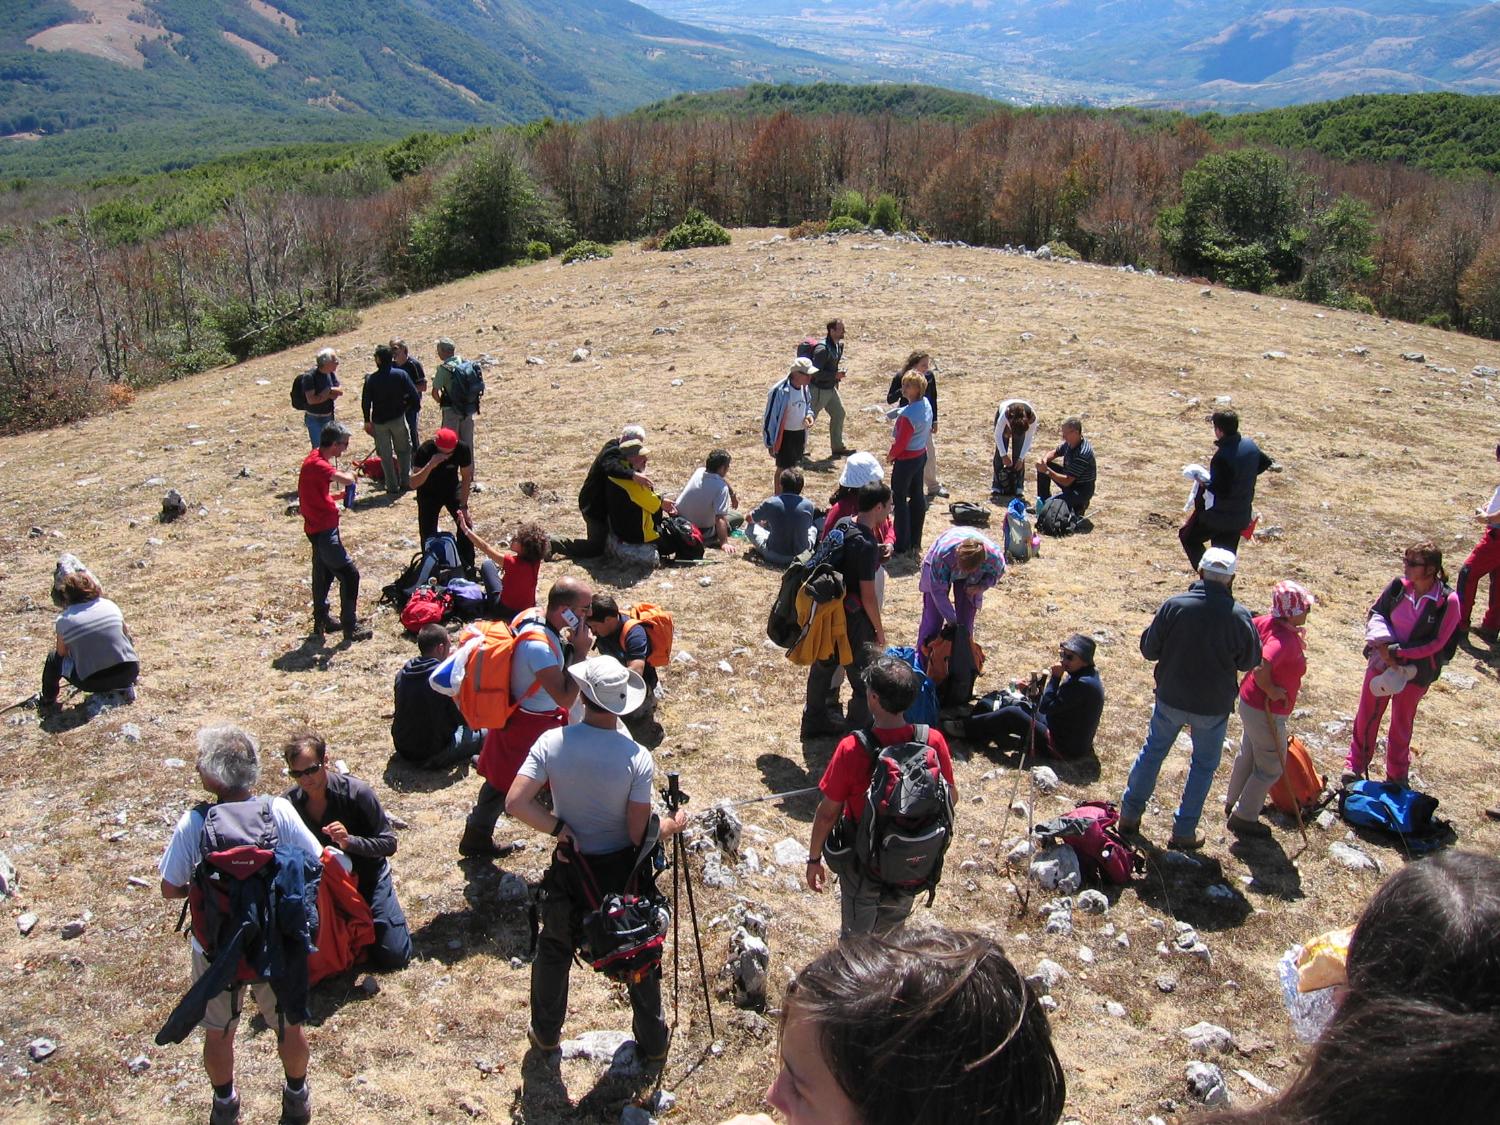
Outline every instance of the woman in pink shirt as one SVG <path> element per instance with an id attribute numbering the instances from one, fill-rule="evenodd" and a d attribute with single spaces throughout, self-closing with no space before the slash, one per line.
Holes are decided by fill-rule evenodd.
<path id="1" fill-rule="evenodd" d="M 1241 681 L 1238 706 L 1242 727 L 1241 744 L 1233 766 L 1225 803 L 1228 829 L 1241 837 L 1270 837 L 1270 829 L 1258 820 L 1269 791 L 1284 771 L 1287 742 L 1286 717 L 1292 712 L 1306 667 L 1303 627 L 1315 599 L 1305 588 L 1292 581 L 1282 581 L 1273 588 L 1271 613 L 1253 619 L 1262 644 L 1262 663 Z"/>
<path id="2" fill-rule="evenodd" d="M 1448 587 L 1440 550 L 1433 542 L 1422 542 L 1404 551 L 1404 575 L 1393 580 L 1368 612 L 1365 651 L 1368 661 L 1350 745 L 1341 779 L 1346 785 L 1366 774 L 1373 754 L 1380 724 L 1389 703 L 1392 715 L 1386 751 L 1386 781 L 1406 785 L 1409 769 L 1410 743 L 1418 704 L 1448 658 L 1445 649 L 1462 619 L 1459 595 Z"/>

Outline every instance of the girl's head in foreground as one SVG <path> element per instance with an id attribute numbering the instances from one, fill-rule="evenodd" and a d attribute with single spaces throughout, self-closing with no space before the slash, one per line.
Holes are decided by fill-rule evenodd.
<path id="1" fill-rule="evenodd" d="M 996 943 L 980 935 L 932 927 L 901 930 L 884 938 L 861 935 L 846 938 L 805 968 L 788 989 L 782 1019 L 780 1072 L 766 1099 L 792 1125 L 933 1125 L 962 1122 L 983 1125 L 1053 1125 L 1063 1112 L 1065 1078 L 1050 1041 L 1049 1024 L 1020 974 Z"/>

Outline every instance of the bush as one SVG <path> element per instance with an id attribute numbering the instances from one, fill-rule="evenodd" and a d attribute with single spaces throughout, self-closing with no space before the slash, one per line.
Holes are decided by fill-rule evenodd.
<path id="1" fill-rule="evenodd" d="M 1053 239 L 1047 243 L 1050 253 L 1054 259 L 1070 261 L 1079 261 L 1082 257 L 1079 252 L 1072 247 L 1066 242 L 1060 239 Z"/>
<path id="2" fill-rule="evenodd" d="M 692 248 L 728 245 L 731 240 L 727 231 L 696 207 L 688 211 L 684 219 L 662 239 L 661 250 L 674 251 Z"/>
<path id="3" fill-rule="evenodd" d="M 827 232 L 835 234 L 861 232 L 867 229 L 865 224 L 852 216 L 839 216 L 825 225 Z"/>
<path id="4" fill-rule="evenodd" d="M 899 231 L 903 229 L 900 206 L 896 198 L 888 193 L 880 193 L 870 210 L 869 227 L 889 232 Z"/>
<path id="5" fill-rule="evenodd" d="M 788 237 L 794 239 L 816 238 L 828 232 L 830 223 L 816 220 L 809 220 L 798 224 L 789 230 Z"/>
<path id="6" fill-rule="evenodd" d="M 592 240 L 583 240 L 573 244 L 564 251 L 561 261 L 564 266 L 576 262 L 606 259 L 612 257 L 612 249 Z"/>
<path id="7" fill-rule="evenodd" d="M 209 310 L 203 320 L 222 340 L 222 349 L 239 362 L 254 356 L 270 354 L 317 338 L 348 331 L 359 319 L 353 312 L 317 303 L 296 304 L 289 295 L 272 299 L 255 308 L 238 299 L 231 299 Z M 212 351 L 211 345 L 202 345 Z"/>
<path id="8" fill-rule="evenodd" d="M 526 247 L 526 257 L 533 261 L 545 260 L 551 256 L 552 250 L 548 243 L 538 240 L 531 240 Z"/>
<path id="9" fill-rule="evenodd" d="M 868 223 L 870 216 L 870 207 L 861 193 L 854 190 L 848 190 L 835 194 L 830 207 L 829 216 L 830 222 L 844 217 L 856 220 L 861 227 Z"/>

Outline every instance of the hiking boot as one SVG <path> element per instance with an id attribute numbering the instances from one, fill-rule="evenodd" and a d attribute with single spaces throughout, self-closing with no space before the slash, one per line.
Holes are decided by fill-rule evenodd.
<path id="1" fill-rule="evenodd" d="M 1361 779 L 1361 774 L 1345 769 L 1340 776 L 1340 785 L 1346 787 Z"/>
<path id="2" fill-rule="evenodd" d="M 1116 828 L 1123 835 L 1140 835 L 1141 829 L 1141 822 L 1139 819 L 1135 820 L 1128 820 L 1123 817 L 1117 821 Z"/>
<path id="3" fill-rule="evenodd" d="M 282 1094 L 281 1125 L 304 1125 L 312 1119 L 310 1085 L 305 1080 L 301 1090 L 294 1092 L 284 1083 Z"/>
<path id="4" fill-rule="evenodd" d="M 315 614 L 311 630 L 311 635 L 320 636 L 339 631 L 340 626 L 329 614 Z"/>
<path id="5" fill-rule="evenodd" d="M 357 623 L 343 630 L 344 640 L 348 643 L 353 643 L 371 639 L 373 635 L 373 629 L 366 623 Z"/>
<path id="6" fill-rule="evenodd" d="M 856 450 L 842 446 L 831 451 L 832 457 L 846 457 L 852 455 Z"/>
<path id="7" fill-rule="evenodd" d="M 1485 815 L 1492 820 L 1500 821 L 1500 804 L 1498 804 L 1485 810 Z"/>
<path id="8" fill-rule="evenodd" d="M 833 715 L 815 716 L 803 714 L 800 727 L 800 737 L 805 739 L 829 736 L 840 736 L 848 732 L 849 726 L 845 719 Z"/>
<path id="9" fill-rule="evenodd" d="M 1189 836 L 1180 836 L 1174 835 L 1168 839 L 1167 848 L 1176 851 L 1195 851 L 1202 848 L 1205 842 L 1205 837 L 1198 831 Z"/>
<path id="10" fill-rule="evenodd" d="M 1500 641 L 1500 629 L 1488 628 L 1481 626 L 1470 629 L 1472 634 L 1481 638 L 1491 645 L 1493 645 Z"/>
<path id="11" fill-rule="evenodd" d="M 510 854 L 515 849 L 497 845 L 489 832 L 466 826 L 459 848 L 459 855 L 464 858 L 502 858 Z"/>
<path id="12" fill-rule="evenodd" d="M 212 1101 L 211 1113 L 209 1121 L 210 1125 L 237 1125 L 240 1118 L 240 1100 L 236 1089 L 227 1099 L 221 1099 L 215 1096 Z"/>
<path id="13" fill-rule="evenodd" d="M 926 494 L 931 498 L 948 498 L 951 494 L 944 486 L 940 485 Z"/>
<path id="14" fill-rule="evenodd" d="M 1270 838 L 1272 833 L 1270 828 L 1258 820 L 1248 820 L 1231 814 L 1227 817 L 1226 824 L 1228 830 L 1240 837 Z"/>

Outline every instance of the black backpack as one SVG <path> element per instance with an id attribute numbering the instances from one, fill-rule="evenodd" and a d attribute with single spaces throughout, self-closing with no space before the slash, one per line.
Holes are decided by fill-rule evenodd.
<path id="1" fill-rule="evenodd" d="M 423 543 L 423 549 L 415 554 L 397 579 L 383 587 L 380 600 L 394 607 L 398 612 L 402 610 L 416 589 L 433 583 L 442 588 L 452 579 L 465 577 L 456 538 L 451 532 L 442 531 L 431 536 Z"/>
<path id="2" fill-rule="evenodd" d="M 1077 519 L 1071 507 L 1063 497 L 1053 496 L 1045 501 L 1037 514 L 1035 527 L 1040 533 L 1054 537 L 1062 537 L 1072 534 L 1076 527 Z"/>
<path id="3" fill-rule="evenodd" d="M 679 561 L 694 561 L 704 558 L 705 550 L 701 531 L 685 517 L 679 515 L 664 518 L 658 529 L 658 539 L 655 544 L 659 555 L 664 558 L 674 558 Z"/>
<path id="4" fill-rule="evenodd" d="M 778 592 L 768 614 L 766 633 L 769 640 L 783 648 L 793 648 L 800 640 L 807 626 L 797 614 L 797 597 L 806 585 L 814 602 L 820 604 L 844 597 L 845 586 L 841 570 L 845 537 L 853 520 L 846 517 L 839 520 L 816 547 L 790 564 L 784 572 Z"/>
<path id="5" fill-rule="evenodd" d="M 305 412 L 311 409 L 306 397 L 305 374 L 299 374 L 294 377 L 290 392 L 290 399 L 291 405 L 294 410 Z"/>

